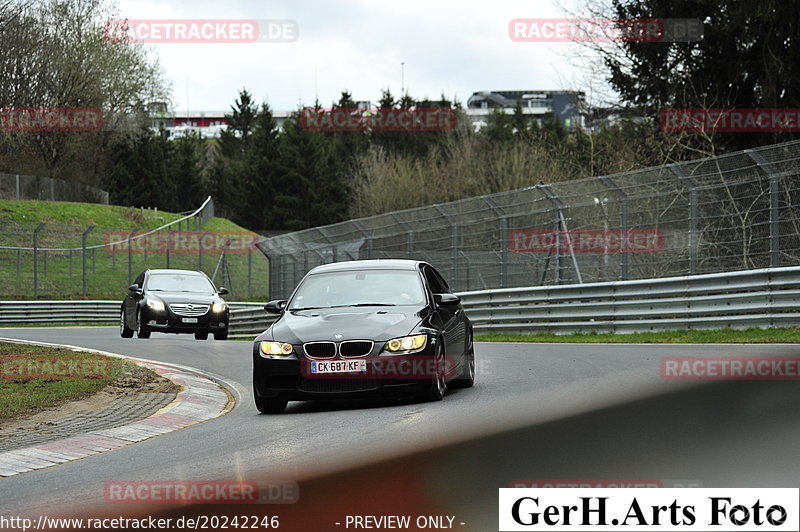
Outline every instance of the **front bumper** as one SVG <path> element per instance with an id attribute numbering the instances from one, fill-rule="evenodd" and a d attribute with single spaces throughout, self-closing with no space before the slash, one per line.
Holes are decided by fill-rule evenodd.
<path id="1" fill-rule="evenodd" d="M 184 321 L 187 317 L 176 314 L 167 306 L 164 311 L 157 311 L 146 306 L 142 308 L 141 315 L 145 325 L 151 330 L 160 332 L 173 333 L 218 332 L 227 330 L 229 322 L 229 309 L 226 308 L 223 312 L 215 313 L 210 310 L 203 315 L 199 316 L 188 317 L 188 319 L 196 319 L 196 322 L 188 322 Z"/>
<path id="2" fill-rule="evenodd" d="M 432 362 L 439 347 L 437 340 L 431 340 L 423 351 L 410 355 L 390 355 L 372 354 L 362 359 L 367 361 L 368 372 L 327 375 L 312 375 L 309 369 L 311 360 L 304 355 L 295 355 L 291 358 L 266 358 L 261 355 L 256 341 L 253 346 L 253 362 L 254 392 L 258 397 L 284 399 L 293 401 L 361 397 L 394 397 L 408 395 L 417 395 L 431 389 L 433 377 L 426 374 L 426 362 Z M 422 369 L 421 373 L 407 364 L 413 355 L 417 367 Z M 383 368 L 378 374 L 368 370 L 375 367 Z M 361 360 L 361 358 L 344 359 L 337 356 L 334 360 Z M 294 346 L 296 352 L 303 346 Z"/>

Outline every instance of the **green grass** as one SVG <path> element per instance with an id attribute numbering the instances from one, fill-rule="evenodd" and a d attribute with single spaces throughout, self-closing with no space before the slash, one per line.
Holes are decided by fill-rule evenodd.
<path id="1" fill-rule="evenodd" d="M 133 369 L 133 364 L 122 360 L 97 354 L 78 352 L 62 349 L 4 343 L 0 343 L 0 420 L 31 414 L 42 409 L 59 405 L 65 402 L 88 396 L 100 390 L 113 381 L 123 376 Z M 63 368 L 68 366 L 68 362 L 78 363 L 70 378 L 63 378 Z"/>
<path id="2" fill-rule="evenodd" d="M 167 268 L 166 252 L 132 253 L 129 278 L 128 252 L 111 253 L 107 247 L 87 251 L 86 261 L 87 281 L 85 291 L 83 285 L 83 257 L 81 251 L 52 251 L 38 253 L 37 280 L 38 289 L 34 291 L 34 264 L 32 251 L 0 250 L 0 299 L 12 300 L 39 299 L 122 299 L 129 282 L 146 268 Z M 134 230 L 145 231 L 178 219 L 180 215 L 159 211 L 157 219 L 154 211 L 142 211 L 128 207 L 81 203 L 1 200 L 0 208 L 0 246 L 33 247 L 33 230 L 43 221 L 46 225 L 38 234 L 39 246 L 54 248 L 80 248 L 84 231 L 91 225 L 96 226 L 87 236 L 87 247 L 119 239 L 118 234 Z M 214 281 L 218 286 L 223 285 L 230 290 L 229 300 L 266 300 L 268 288 L 268 261 L 261 252 L 254 250 L 250 261 L 245 253 L 231 253 L 227 254 L 230 280 L 219 275 Z M 173 250 L 169 258 L 169 268 L 201 269 L 212 277 L 220 257 L 220 251 L 209 251 L 203 254 L 202 263 L 196 252 L 176 254 Z M 201 230 L 212 232 L 245 232 L 256 235 L 226 219 L 214 217 Z M 171 229 L 196 230 L 193 219 Z"/>
<path id="3" fill-rule="evenodd" d="M 481 334 L 475 335 L 475 341 L 494 342 L 587 343 L 705 343 L 709 344 L 724 343 L 800 343 L 800 327 L 762 329 L 754 328 L 738 330 L 728 328 L 716 330 L 683 330 L 624 334 L 602 333 L 581 333 L 562 335 L 557 335 L 549 333 L 519 334 L 495 333 Z"/>

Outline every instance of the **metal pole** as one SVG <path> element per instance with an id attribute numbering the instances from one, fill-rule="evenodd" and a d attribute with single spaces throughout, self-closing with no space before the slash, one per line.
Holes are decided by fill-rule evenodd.
<path id="1" fill-rule="evenodd" d="M 75 251 L 71 249 L 69 250 L 70 270 L 70 279 L 72 279 L 74 274 L 73 259 L 73 251 Z"/>
<path id="2" fill-rule="evenodd" d="M 133 237 L 137 231 L 135 228 L 128 236 L 128 285 L 132 284 L 132 253 Z"/>
<path id="3" fill-rule="evenodd" d="M 252 272 L 252 248 L 248 248 L 248 275 L 247 288 L 247 292 L 248 300 L 251 296 Z"/>
<path id="4" fill-rule="evenodd" d="M 166 259 L 166 268 L 169 269 L 170 267 L 170 255 L 171 241 L 171 237 L 172 231 L 168 229 L 167 234 L 167 238 Z"/>
<path id="5" fill-rule="evenodd" d="M 84 294 L 87 290 L 87 282 L 86 259 L 86 244 L 87 238 L 90 232 L 94 229 L 94 225 L 90 225 L 87 229 L 82 235 L 82 286 Z"/>
<path id="6" fill-rule="evenodd" d="M 19 248 L 17 251 L 17 276 L 21 278 L 21 251 Z"/>
<path id="7" fill-rule="evenodd" d="M 695 180 L 686 174 L 681 166 L 674 165 L 667 165 L 675 176 L 681 179 L 689 189 L 690 197 L 690 259 L 689 272 L 692 276 L 697 273 L 698 252 L 698 229 L 697 225 L 698 211 L 698 205 L 697 184 Z"/>
<path id="8" fill-rule="evenodd" d="M 16 180 L 16 199 L 19 200 L 21 199 L 20 190 L 20 178 L 19 174 L 15 174 Z"/>
<path id="9" fill-rule="evenodd" d="M 504 216 L 500 218 L 500 224 L 501 258 L 501 269 L 500 273 L 501 283 L 501 287 L 505 288 L 508 287 L 508 244 L 507 246 L 508 238 L 508 218 Z"/>
<path id="10" fill-rule="evenodd" d="M 34 231 L 33 236 L 33 256 L 34 290 L 34 297 L 38 299 L 38 234 L 41 229 L 45 226 L 45 223 L 40 223 Z"/>
<path id="11" fill-rule="evenodd" d="M 621 242 L 620 255 L 620 280 L 627 280 L 629 272 L 629 254 L 624 251 L 627 244 L 628 218 L 628 213 L 629 199 L 627 194 L 612 180 L 608 177 L 599 177 L 600 181 L 613 192 L 616 194 L 620 202 L 620 228 L 622 237 Z M 608 217 L 607 212 L 604 205 L 604 209 L 606 216 L 606 220 Z"/>
<path id="12" fill-rule="evenodd" d="M 561 266 L 560 235 L 561 230 L 566 236 L 569 253 L 572 259 L 579 285 L 583 283 L 580 271 L 571 241 L 564 211 L 564 205 L 555 193 L 552 192 L 544 183 L 540 182 L 537 186 L 551 201 L 556 208 L 557 212 L 556 224 L 562 228 L 556 230 L 559 237 L 556 241 L 557 257 L 557 283 L 560 283 L 561 279 L 560 272 Z"/>
<path id="13" fill-rule="evenodd" d="M 780 222 L 779 173 L 758 151 L 750 150 L 744 150 L 747 154 L 758 166 L 761 170 L 769 179 L 770 205 L 770 267 L 780 267 Z"/>

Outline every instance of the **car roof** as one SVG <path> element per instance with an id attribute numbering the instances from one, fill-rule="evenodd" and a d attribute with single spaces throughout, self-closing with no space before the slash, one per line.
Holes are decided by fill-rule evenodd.
<path id="1" fill-rule="evenodd" d="M 338 262 L 318 266 L 309 271 L 309 274 L 313 273 L 332 272 L 371 269 L 377 270 L 381 269 L 388 270 L 417 270 L 421 264 L 428 264 L 422 261 L 406 259 L 372 259 L 370 260 L 362 260 Z"/>
<path id="2" fill-rule="evenodd" d="M 205 275 L 201 272 L 192 270 L 172 269 L 151 269 L 147 270 L 150 274 L 186 274 L 201 275 Z"/>

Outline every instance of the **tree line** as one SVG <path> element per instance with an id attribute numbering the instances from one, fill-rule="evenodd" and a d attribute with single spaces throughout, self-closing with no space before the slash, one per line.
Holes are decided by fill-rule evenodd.
<path id="1" fill-rule="evenodd" d="M 267 102 L 257 103 L 250 91 L 240 90 L 228 116 L 228 126 L 219 139 L 204 139 L 192 134 L 174 140 L 150 128 L 148 102 L 169 100 L 170 88 L 156 56 L 138 44 L 109 42 L 103 35 L 103 22 L 118 15 L 112 0 L 11 0 L 0 6 L 0 107 L 97 107 L 103 109 L 103 129 L 92 133 L 15 131 L 0 128 L 0 172 L 31 174 L 85 182 L 108 189 L 114 203 L 184 211 L 197 207 L 207 194 L 213 197 L 220 213 L 251 229 L 295 230 L 373 214 L 529 186 L 537 183 L 604 175 L 797 138 L 797 132 L 745 133 L 668 133 L 659 128 L 658 112 L 665 108 L 800 108 L 800 50 L 797 37 L 800 4 L 765 0 L 756 11 L 736 0 L 588 0 L 575 15 L 621 19 L 694 18 L 703 21 L 704 37 L 696 42 L 630 42 L 588 43 L 594 58 L 586 68 L 616 92 L 606 110 L 615 120 L 599 120 L 597 128 L 567 128 L 552 115 L 531 119 L 519 107 L 512 113 L 495 112 L 481 131 L 471 128 L 459 101 L 421 99 L 384 91 L 376 105 L 382 108 L 438 107 L 454 111 L 459 117 L 456 128 L 446 131 L 315 131 L 302 127 L 300 108 L 279 127 Z M 332 108 L 356 108 L 353 95 L 344 90 Z"/>

